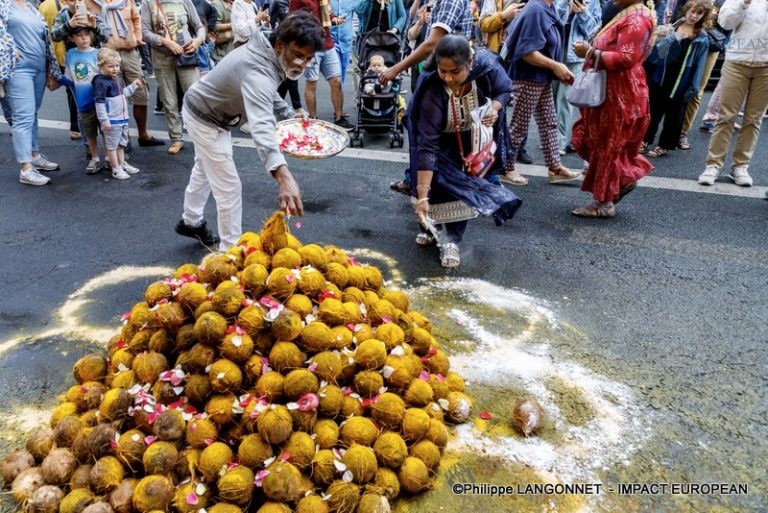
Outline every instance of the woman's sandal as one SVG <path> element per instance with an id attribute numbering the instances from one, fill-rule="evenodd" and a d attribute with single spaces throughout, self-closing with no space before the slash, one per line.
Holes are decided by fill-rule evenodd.
<path id="1" fill-rule="evenodd" d="M 515 170 L 510 170 L 505 173 L 499 176 L 500 181 L 509 183 L 513 185 L 524 186 L 528 185 L 529 179 L 525 177 Z"/>
<path id="2" fill-rule="evenodd" d="M 390 189 L 397 192 L 407 195 L 411 195 L 411 189 L 409 183 L 404 180 L 398 180 L 400 181 L 390 182 Z"/>
<path id="3" fill-rule="evenodd" d="M 691 149 L 691 145 L 689 141 L 688 140 L 687 135 L 684 134 L 679 137 L 678 146 L 678 148 L 682 150 L 689 150 Z"/>
<path id="4" fill-rule="evenodd" d="M 669 150 L 666 149 L 659 146 L 656 147 L 656 148 L 646 153 L 646 157 L 653 158 L 662 157 L 667 156 Z"/>
<path id="5" fill-rule="evenodd" d="M 430 233 L 421 232 L 416 236 L 415 241 L 417 245 L 422 246 L 430 246 L 436 243 L 435 237 Z"/>
<path id="6" fill-rule="evenodd" d="M 638 154 L 645 154 L 648 150 L 649 143 L 645 142 L 642 142 L 639 149 Z"/>
<path id="7" fill-rule="evenodd" d="M 615 197 L 613 201 L 614 205 L 618 204 L 624 197 L 635 189 L 637 185 L 637 182 L 633 182 L 620 189 L 619 194 Z"/>
<path id="8" fill-rule="evenodd" d="M 572 210 L 572 215 L 585 218 L 611 218 L 615 217 L 616 213 L 615 207 L 613 203 L 603 203 L 595 202 L 585 207 L 582 207 Z"/>
<path id="9" fill-rule="evenodd" d="M 447 243 L 440 246 L 441 265 L 443 268 L 452 269 L 459 267 L 460 263 L 460 254 L 458 245 L 454 243 Z"/>

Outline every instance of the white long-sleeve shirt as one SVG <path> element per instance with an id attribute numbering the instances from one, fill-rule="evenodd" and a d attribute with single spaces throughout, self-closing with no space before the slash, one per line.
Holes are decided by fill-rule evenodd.
<path id="1" fill-rule="evenodd" d="M 726 60 L 753 66 L 768 66 L 768 0 L 752 0 L 749 5 L 745 5 L 742 0 L 726 0 L 720 10 L 718 17 L 718 22 L 725 30 L 733 30 L 730 40 L 726 48 Z"/>
<path id="2" fill-rule="evenodd" d="M 234 37 L 234 42 L 238 43 L 243 43 L 249 39 L 252 35 L 258 31 L 260 23 L 255 22 L 255 17 L 257 13 L 257 9 L 256 5 L 253 1 L 239 0 L 234 0 L 231 12 L 231 20 Z"/>

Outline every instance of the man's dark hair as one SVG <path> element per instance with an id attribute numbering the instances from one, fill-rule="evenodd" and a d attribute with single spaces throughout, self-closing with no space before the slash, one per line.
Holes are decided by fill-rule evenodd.
<path id="1" fill-rule="evenodd" d="M 301 47 L 310 47 L 316 52 L 324 50 L 324 34 L 323 29 L 320 23 L 313 15 L 306 11 L 297 11 L 290 14 L 283 19 L 273 34 L 274 38 L 273 44 L 278 41 L 282 41 L 286 45 L 292 42 Z"/>
<path id="2" fill-rule="evenodd" d="M 458 35 L 448 34 L 441 39 L 434 52 L 436 62 L 439 58 L 447 58 L 451 60 L 458 66 L 464 66 L 468 65 L 472 57 L 472 53 L 469 41 L 464 36 Z"/>

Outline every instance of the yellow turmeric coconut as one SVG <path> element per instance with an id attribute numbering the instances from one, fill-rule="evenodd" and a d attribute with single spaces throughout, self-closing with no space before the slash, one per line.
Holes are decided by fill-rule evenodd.
<path id="1" fill-rule="evenodd" d="M 176 332 L 186 321 L 186 315 L 182 306 L 178 302 L 160 303 L 153 312 L 150 322 L 150 327 L 163 328 L 169 331 Z"/>
<path id="2" fill-rule="evenodd" d="M 295 292 L 297 283 L 297 278 L 291 269 L 280 267 L 272 269 L 266 281 L 266 289 L 269 294 L 270 295 L 280 299 L 286 299 Z"/>
<path id="3" fill-rule="evenodd" d="M 203 372 L 208 366 L 212 364 L 216 356 L 216 352 L 215 347 L 201 343 L 197 343 L 191 347 L 188 351 L 181 353 L 177 358 L 177 365 L 181 365 L 182 369 L 186 372 Z"/>
<path id="4" fill-rule="evenodd" d="M 103 421 L 112 421 L 119 420 L 127 416 L 128 408 L 133 405 L 133 400 L 126 390 L 122 389 L 109 389 L 104 395 L 99 408 L 100 419 Z"/>
<path id="5" fill-rule="evenodd" d="M 265 442 L 259 434 L 249 434 L 242 438 L 238 447 L 237 456 L 239 463 L 252 469 L 263 466 L 265 460 L 274 456 L 272 446 Z"/>
<path id="6" fill-rule="evenodd" d="M 299 339 L 301 344 L 307 351 L 317 353 L 328 350 L 335 347 L 333 334 L 331 330 L 325 323 L 318 321 L 313 321 L 306 325 L 301 331 Z"/>
<path id="7" fill-rule="evenodd" d="M 363 397 L 370 398 L 378 394 L 383 385 L 383 377 L 378 371 L 361 371 L 354 375 L 354 386 L 357 392 Z"/>
<path id="8" fill-rule="evenodd" d="M 400 494 L 400 485 L 397 474 L 391 468 L 379 467 L 375 475 L 373 482 L 368 484 L 366 488 L 368 492 L 376 493 L 387 497 L 390 501 L 394 501 Z"/>
<path id="9" fill-rule="evenodd" d="M 244 373 L 244 385 L 255 385 L 262 372 L 264 364 L 268 360 L 260 354 L 252 354 L 242 366 L 242 369 Z"/>
<path id="10" fill-rule="evenodd" d="M 336 458 L 333 452 L 329 449 L 321 449 L 315 453 L 311 465 L 311 478 L 314 483 L 319 486 L 326 486 L 332 482 L 335 478 L 337 471 L 335 464 Z"/>
<path id="11" fill-rule="evenodd" d="M 341 359 L 338 353 L 330 351 L 323 351 L 313 355 L 311 364 L 314 368 L 313 372 L 319 380 L 328 382 L 329 383 L 336 383 L 342 369 Z"/>
<path id="12" fill-rule="evenodd" d="M 319 295 L 326 287 L 326 280 L 323 274 L 317 269 L 311 266 L 306 266 L 300 269 L 300 279 L 298 283 L 298 287 L 301 292 L 312 297 Z"/>
<path id="13" fill-rule="evenodd" d="M 242 304 L 246 297 L 242 291 L 240 285 L 230 280 L 227 280 L 220 283 L 216 288 L 212 299 L 212 303 L 215 310 L 226 318 L 232 318 L 238 314 L 242 308 Z"/>
<path id="14" fill-rule="evenodd" d="M 192 404 L 199 406 L 204 405 L 212 389 L 207 375 L 199 374 L 188 374 L 185 381 L 184 390 L 185 395 Z"/>
<path id="15" fill-rule="evenodd" d="M 128 468 L 134 471 L 142 469 L 142 459 L 147 447 L 144 441 L 145 435 L 140 430 L 132 429 L 121 434 L 117 442 L 116 455 Z"/>
<path id="16" fill-rule="evenodd" d="M 153 474 L 166 475 L 170 473 L 178 463 L 179 455 L 177 448 L 173 443 L 161 441 L 156 441 L 147 447 L 142 459 L 145 472 L 148 474 Z"/>
<path id="17" fill-rule="evenodd" d="M 408 450 L 405 442 L 399 434 L 392 432 L 385 432 L 380 435 L 375 442 L 373 448 L 378 461 L 381 465 L 396 469 L 400 467 L 405 459 L 408 455 Z"/>
<path id="18" fill-rule="evenodd" d="M 90 478 L 90 488 L 97 493 L 102 494 L 106 493 L 114 489 L 121 483 L 125 476 L 125 471 L 119 460 L 113 456 L 105 456 L 96 461 L 91 469 Z"/>
<path id="19" fill-rule="evenodd" d="M 89 505 L 95 501 L 95 496 L 87 488 L 78 488 L 70 491 L 61 501 L 59 505 L 59 513 L 79 513 Z"/>
<path id="20" fill-rule="evenodd" d="M 382 370 L 382 375 L 387 386 L 400 390 L 406 389 L 410 384 L 413 377 L 410 366 L 405 362 L 403 357 L 395 355 L 388 355 L 385 361 L 385 364 Z"/>
<path id="21" fill-rule="evenodd" d="M 452 371 L 450 371 L 445 374 L 445 382 L 448 386 L 451 391 L 461 392 L 465 392 L 465 383 L 464 379 L 460 375 Z"/>
<path id="22" fill-rule="evenodd" d="M 408 456 L 398 471 L 398 479 L 402 490 L 412 494 L 420 493 L 429 489 L 432 485 L 429 469 L 420 459 Z"/>
<path id="23" fill-rule="evenodd" d="M 144 328 L 139 330 L 138 330 L 128 343 L 127 349 L 133 354 L 138 354 L 149 350 L 149 342 L 153 331 L 148 329 Z"/>
<path id="24" fill-rule="evenodd" d="M 340 431 L 338 425 L 333 419 L 318 419 L 313 427 L 313 433 L 315 437 L 314 442 L 321 449 L 330 449 L 337 445 Z"/>
<path id="25" fill-rule="evenodd" d="M 179 456 L 178 463 L 174 471 L 175 475 L 179 481 L 183 481 L 197 474 L 196 470 L 198 467 L 202 452 L 200 449 L 192 448 L 187 448 L 180 451 Z"/>
<path id="26" fill-rule="evenodd" d="M 167 358 L 161 353 L 151 351 L 136 355 L 133 362 L 132 369 L 140 383 L 154 383 L 159 377 L 162 372 L 168 370 L 169 366 Z"/>
<path id="27" fill-rule="evenodd" d="M 100 413 L 98 409 L 94 409 L 83 413 L 79 418 L 81 422 L 84 427 L 92 427 L 96 426 L 99 422 Z"/>
<path id="28" fill-rule="evenodd" d="M 198 271 L 199 281 L 202 283 L 206 283 L 213 287 L 235 275 L 237 271 L 236 258 L 232 256 L 220 253 L 214 253 L 205 257 Z"/>
<path id="29" fill-rule="evenodd" d="M 82 383 L 94 381 L 102 381 L 107 374 L 108 366 L 108 361 L 104 356 L 97 354 L 89 354 L 79 359 L 75 364 L 73 368 L 73 376 L 78 383 Z"/>
<path id="30" fill-rule="evenodd" d="M 218 481 L 216 486 L 218 491 L 219 497 L 225 501 L 243 506 L 247 504 L 251 499 L 254 489 L 254 473 L 248 468 L 244 466 L 236 466 L 225 473 Z"/>
<path id="31" fill-rule="evenodd" d="M 173 297 L 173 292 L 169 284 L 165 281 L 157 281 L 152 283 L 146 288 L 144 296 L 146 303 L 151 307 L 153 306 L 162 300 L 171 300 Z"/>
<path id="32" fill-rule="evenodd" d="M 369 339 L 360 343 L 356 349 L 354 358 L 356 363 L 360 368 L 368 370 L 379 369 L 384 365 L 387 355 L 387 349 L 385 343 L 376 339 Z"/>
<path id="33" fill-rule="evenodd" d="M 252 295 L 257 296 L 261 294 L 266 289 L 266 282 L 269 274 L 266 266 L 261 263 L 251 263 L 244 268 L 240 274 L 240 282 L 245 289 L 249 291 Z M 246 262 L 249 262 L 250 256 L 246 258 Z M 265 259 L 269 257 L 264 254 Z"/>
<path id="34" fill-rule="evenodd" d="M 349 262 L 349 258 L 347 254 L 343 250 L 336 246 L 332 245 L 325 245 L 324 248 L 326 254 L 329 262 L 335 262 L 340 264 L 345 265 Z"/>
<path id="35" fill-rule="evenodd" d="M 228 503 L 224 502 L 218 502 L 211 507 L 207 509 L 208 513 L 242 513 L 243 511 L 241 508 L 233 504 Z"/>
<path id="36" fill-rule="evenodd" d="M 422 407 L 432 402 L 434 397 L 432 388 L 429 383 L 421 379 L 413 379 L 405 393 L 405 399 L 411 406 Z"/>
<path id="37" fill-rule="evenodd" d="M 310 435 L 304 432 L 293 432 L 283 447 L 281 453 L 290 459 L 288 460 L 300 470 L 310 465 L 315 455 L 315 442 Z"/>
<path id="38" fill-rule="evenodd" d="M 286 309 L 281 312 L 273 322 L 271 328 L 271 334 L 276 340 L 285 341 L 292 341 L 297 338 L 298 338 L 302 330 L 302 319 L 295 312 Z"/>
<path id="39" fill-rule="evenodd" d="M 60 404 L 55 407 L 51 415 L 50 423 L 51 427 L 55 428 L 62 419 L 69 416 L 73 416 L 78 414 L 79 410 L 77 403 L 67 401 Z"/>
<path id="40" fill-rule="evenodd" d="M 330 297 L 325 299 L 320 303 L 317 314 L 319 319 L 329 326 L 344 325 L 351 321 L 340 300 Z"/>
<path id="41" fill-rule="evenodd" d="M 379 430 L 372 420 L 366 417 L 359 416 L 355 416 L 347 419 L 340 427 L 340 439 L 345 446 L 351 446 L 353 442 L 369 447 L 372 446 L 379 434 Z"/>
<path id="42" fill-rule="evenodd" d="M 386 496 L 376 493 L 365 492 L 361 498 L 355 513 L 389 513 L 391 510 L 389 501 Z"/>
<path id="43" fill-rule="evenodd" d="M 349 395 L 344 395 L 342 404 L 338 416 L 348 418 L 356 416 L 360 416 L 364 414 L 364 409 L 362 405 L 360 400 Z"/>
<path id="44" fill-rule="evenodd" d="M 282 341 L 274 344 L 269 353 L 269 363 L 279 372 L 287 372 L 291 370 L 304 367 L 304 363 L 306 356 L 295 343 Z"/>
<path id="45" fill-rule="evenodd" d="M 344 402 L 344 394 L 338 386 L 331 384 L 321 387 L 318 393 L 319 400 L 318 411 L 321 415 L 331 418 L 336 417 L 339 413 Z"/>
<path id="46" fill-rule="evenodd" d="M 263 355 L 268 355 L 277 341 L 271 335 L 267 329 L 266 331 L 262 331 L 252 336 L 254 344 L 254 352 Z"/>
<path id="47" fill-rule="evenodd" d="M 278 372 L 274 371 L 270 371 L 259 377 L 255 386 L 256 395 L 259 397 L 264 397 L 269 401 L 275 401 L 284 395 L 284 386 L 285 378 Z"/>
<path id="48" fill-rule="evenodd" d="M 402 428 L 403 438 L 407 441 L 411 442 L 421 440 L 425 438 L 430 426 L 430 417 L 423 409 L 417 408 L 408 408 L 405 413 L 402 424 Z"/>
<path id="49" fill-rule="evenodd" d="M 186 350 L 190 348 L 196 343 L 196 339 L 194 337 L 194 323 L 188 323 L 181 327 L 176 334 L 175 342 L 176 346 L 176 351 L 181 351 Z"/>
<path id="50" fill-rule="evenodd" d="M 207 486 L 194 481 L 190 481 L 183 484 L 179 484 L 176 489 L 172 503 L 173 509 L 179 513 L 194 513 L 206 507 L 211 493 Z"/>
<path id="51" fill-rule="evenodd" d="M 136 382 L 135 373 L 131 370 L 126 371 L 120 371 L 114 374 L 110 382 L 108 383 L 110 388 L 121 388 L 128 389 L 132 387 Z"/>
<path id="52" fill-rule="evenodd" d="M 248 336 L 253 337 L 264 329 L 266 325 L 263 311 L 259 306 L 251 305 L 242 309 L 238 315 L 236 323 L 237 327 L 244 331 Z"/>
<path id="53" fill-rule="evenodd" d="M 329 508 L 326 501 L 324 501 L 320 496 L 312 494 L 301 498 L 296 505 L 295 513 L 329 513 Z"/>
<path id="54" fill-rule="evenodd" d="M 362 266 L 358 265 L 347 265 L 346 269 L 348 274 L 348 286 L 356 287 L 361 290 L 366 289 L 366 276 Z"/>
<path id="55" fill-rule="evenodd" d="M 192 313 L 204 302 L 208 299 L 208 291 L 205 286 L 197 282 L 187 282 L 180 287 L 178 291 L 177 300 L 181 305 L 185 307 L 188 311 Z"/>
<path id="56" fill-rule="evenodd" d="M 243 363 L 250 357 L 253 352 L 254 343 L 251 337 L 245 333 L 241 334 L 236 332 L 232 332 L 226 336 L 219 346 L 219 350 L 222 356 L 227 359 L 239 364 Z"/>
<path id="57" fill-rule="evenodd" d="M 264 477 L 262 489 L 264 493 L 270 500 L 280 502 L 292 502 L 297 500 L 300 496 L 299 486 L 301 482 L 301 473 L 294 465 L 289 462 L 275 462 L 267 468 L 268 474 Z"/>
<path id="58" fill-rule="evenodd" d="M 208 374 L 213 390 L 222 393 L 238 391 L 243 380 L 242 372 L 237 364 L 227 359 L 219 359 L 212 364 Z"/>
<path id="59" fill-rule="evenodd" d="M 424 364 L 427 370 L 433 374 L 438 374 L 445 376 L 448 372 L 450 368 L 450 363 L 447 355 L 443 351 L 438 349 L 439 350 L 433 350 L 433 353 L 424 359 Z"/>
<path id="60" fill-rule="evenodd" d="M 255 513 L 291 513 L 292 511 L 288 506 L 282 503 L 274 502 L 265 502 Z"/>
<path id="61" fill-rule="evenodd" d="M 55 448 L 48 453 L 43 460 L 40 468 L 46 484 L 55 485 L 60 485 L 69 481 L 77 466 L 77 460 L 70 450 L 66 448 Z"/>
<path id="62" fill-rule="evenodd" d="M 448 384 L 443 376 L 438 374 L 431 374 L 428 383 L 433 391 L 433 400 L 445 399 L 451 390 Z"/>
<path id="63" fill-rule="evenodd" d="M 175 270 L 174 275 L 174 279 L 181 279 L 187 277 L 197 276 L 199 269 L 198 264 L 189 263 L 185 263 L 180 266 Z"/>
<path id="64" fill-rule="evenodd" d="M 129 369 L 131 368 L 133 362 L 134 356 L 131 352 L 126 349 L 118 349 L 111 355 L 110 360 L 111 365 L 113 369 L 116 369 L 122 365 L 123 366 Z"/>
<path id="65" fill-rule="evenodd" d="M 289 411 L 284 405 L 272 405 L 258 416 L 257 423 L 258 432 L 267 443 L 274 445 L 283 443 L 291 435 L 293 422 Z"/>
<path id="66" fill-rule="evenodd" d="M 295 293 L 283 304 L 286 308 L 295 312 L 303 319 L 313 311 L 313 304 L 311 299 L 307 295 Z"/>
<path id="67" fill-rule="evenodd" d="M 297 251 L 288 247 L 280 249 L 273 254 L 271 261 L 271 268 L 277 268 L 281 267 L 289 269 L 295 269 L 301 267 L 302 263 L 302 257 Z"/>
<path id="68" fill-rule="evenodd" d="M 376 338 L 384 343 L 388 352 L 389 351 L 398 345 L 405 343 L 404 342 L 404 331 L 397 324 L 391 323 L 384 323 L 377 326 L 375 333 Z"/>
<path id="69" fill-rule="evenodd" d="M 311 433 L 314 427 L 314 425 L 317 419 L 317 411 L 311 410 L 303 411 L 299 409 L 291 409 L 290 412 L 291 413 L 293 430 L 307 433 Z"/>
<path id="70" fill-rule="evenodd" d="M 434 418 L 430 418 L 430 424 L 425 439 L 428 440 L 441 449 L 446 447 L 448 440 L 448 431 L 446 426 L 441 420 Z"/>
<path id="71" fill-rule="evenodd" d="M 160 475 L 147 475 L 138 482 L 134 490 L 132 499 L 134 508 L 140 513 L 149 513 L 155 511 L 167 511 L 174 494 L 174 486 L 168 477 Z"/>
<path id="72" fill-rule="evenodd" d="M 433 473 L 435 472 L 440 463 L 441 453 L 440 448 L 429 440 L 421 440 L 410 447 L 409 451 L 409 455 L 417 458 L 423 461 L 430 471 Z"/>
<path id="73" fill-rule="evenodd" d="M 212 394 L 205 405 L 205 411 L 208 415 L 209 419 L 219 426 L 225 426 L 234 420 L 234 414 L 232 411 L 232 406 L 236 399 L 236 396 L 232 393 Z"/>
<path id="74" fill-rule="evenodd" d="M 204 313 L 196 319 L 193 332 L 196 339 L 200 342 L 207 345 L 216 346 L 225 337 L 228 326 L 227 321 L 219 312 L 208 311 Z"/>
<path id="75" fill-rule="evenodd" d="M 271 266 L 271 256 L 266 252 L 262 250 L 254 250 L 248 253 L 244 261 L 244 267 L 246 268 L 252 265 L 256 264 L 260 265 L 265 268 Z"/>
<path id="76" fill-rule="evenodd" d="M 185 439 L 187 444 L 192 447 L 202 449 L 206 447 L 208 443 L 217 439 L 218 435 L 218 428 L 212 421 L 207 418 L 197 418 L 190 421 L 186 426 Z"/>
<path id="77" fill-rule="evenodd" d="M 156 329 L 150 338 L 148 346 L 149 350 L 152 351 L 162 353 L 168 353 L 173 347 L 173 343 L 166 329 Z"/>
<path id="78" fill-rule="evenodd" d="M 375 453 L 371 448 L 360 444 L 353 443 L 345 452 L 342 458 L 342 462 L 352 474 L 353 481 L 358 484 L 364 484 L 368 482 L 373 478 L 378 467 Z"/>
<path id="79" fill-rule="evenodd" d="M 216 441 L 209 445 L 202 450 L 198 464 L 198 469 L 205 478 L 207 482 L 215 482 L 220 470 L 228 464 L 233 458 L 233 454 L 232 450 L 226 443 Z"/>
<path id="80" fill-rule="evenodd" d="M 340 350 L 346 348 L 351 345 L 354 339 L 356 338 L 354 333 L 350 329 L 345 326 L 340 325 L 338 326 L 334 326 L 331 330 L 332 335 L 333 339 L 333 347 Z"/>
<path id="81" fill-rule="evenodd" d="M 445 412 L 446 418 L 450 421 L 456 423 L 463 423 L 470 419 L 472 408 L 472 401 L 467 395 L 461 392 L 450 392 L 447 397 L 448 405 Z"/>
<path id="82" fill-rule="evenodd" d="M 340 480 L 336 480 L 330 484 L 327 490 L 327 494 L 331 496 L 328 501 L 330 511 L 337 513 L 354 513 L 360 498 L 361 490 L 359 486 L 355 484 L 345 482 Z"/>
<path id="83" fill-rule="evenodd" d="M 370 309 L 376 302 L 381 300 L 377 293 L 371 290 L 364 290 L 365 299 L 365 303 L 366 307 L 370 310 Z"/>
<path id="84" fill-rule="evenodd" d="M 307 244 L 299 248 L 298 252 L 301 256 L 304 265 L 309 265 L 323 272 L 327 269 L 329 261 L 328 256 L 323 248 L 316 244 Z"/>
<path id="85" fill-rule="evenodd" d="M 333 284 L 340 289 L 344 289 L 347 285 L 349 277 L 346 267 L 338 262 L 329 262 L 324 273 L 326 280 Z"/>
<path id="86" fill-rule="evenodd" d="M 382 298 L 390 302 L 396 308 L 404 312 L 408 312 L 410 302 L 408 296 L 404 292 L 397 290 L 387 290 L 382 296 Z"/>
<path id="87" fill-rule="evenodd" d="M 349 286 L 344 289 L 341 298 L 342 301 L 346 303 L 348 302 L 355 303 L 359 305 L 366 303 L 366 296 L 364 292 L 360 289 L 353 286 Z"/>
<path id="88" fill-rule="evenodd" d="M 402 423 L 405 412 L 405 403 L 399 395 L 389 392 L 385 392 L 378 397 L 371 406 L 371 417 L 378 425 L 392 429 L 398 429 Z"/>
<path id="89" fill-rule="evenodd" d="M 256 249 L 260 249 L 262 246 L 261 238 L 259 234 L 252 232 L 248 231 L 243 233 L 238 240 L 237 246 L 245 247 L 246 251 L 251 248 Z"/>
<path id="90" fill-rule="evenodd" d="M 357 324 L 363 319 L 359 304 L 355 302 L 350 301 L 348 302 L 342 302 L 342 306 L 345 310 L 347 319 L 349 324 Z"/>
<path id="91" fill-rule="evenodd" d="M 199 305 L 196 309 L 194 313 L 194 319 L 196 320 L 200 318 L 204 313 L 209 312 L 213 312 L 214 310 L 212 302 L 210 298 Z"/>

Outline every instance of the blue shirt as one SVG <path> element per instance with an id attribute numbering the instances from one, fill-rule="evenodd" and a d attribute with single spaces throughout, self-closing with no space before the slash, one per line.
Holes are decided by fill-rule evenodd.
<path id="1" fill-rule="evenodd" d="M 16 46 L 23 58 L 16 64 L 17 69 L 24 68 L 46 71 L 46 37 L 47 25 L 37 10 L 27 3 L 27 9 L 20 8 L 15 2 L 11 2 L 8 21 L 8 33 L 14 40 Z"/>
<path id="2" fill-rule="evenodd" d="M 340 45 L 341 47 L 350 49 L 354 38 L 353 29 L 353 14 L 359 7 L 361 0 L 330 0 L 330 10 L 336 16 L 346 15 L 346 19 L 343 24 L 331 27 L 331 36 L 336 44 Z"/>
<path id="3" fill-rule="evenodd" d="M 97 64 L 97 57 L 98 51 L 93 48 L 83 51 L 74 48 L 67 51 L 65 62 L 65 75 L 68 80 L 62 82 L 72 88 L 78 112 L 87 112 L 95 107 L 92 80 L 99 72 Z"/>
<path id="4" fill-rule="evenodd" d="M 581 13 L 576 14 L 572 17 L 568 41 L 564 43 L 567 53 L 565 63 L 579 63 L 584 61 L 584 58 L 578 57 L 573 51 L 572 46 L 575 41 L 587 41 L 590 35 L 597 30 L 598 30 L 601 24 L 602 10 L 599 0 L 585 0 L 586 9 Z M 570 14 L 570 0 L 556 0 L 555 4 L 555 8 L 558 18 L 564 26 L 567 22 Z"/>

